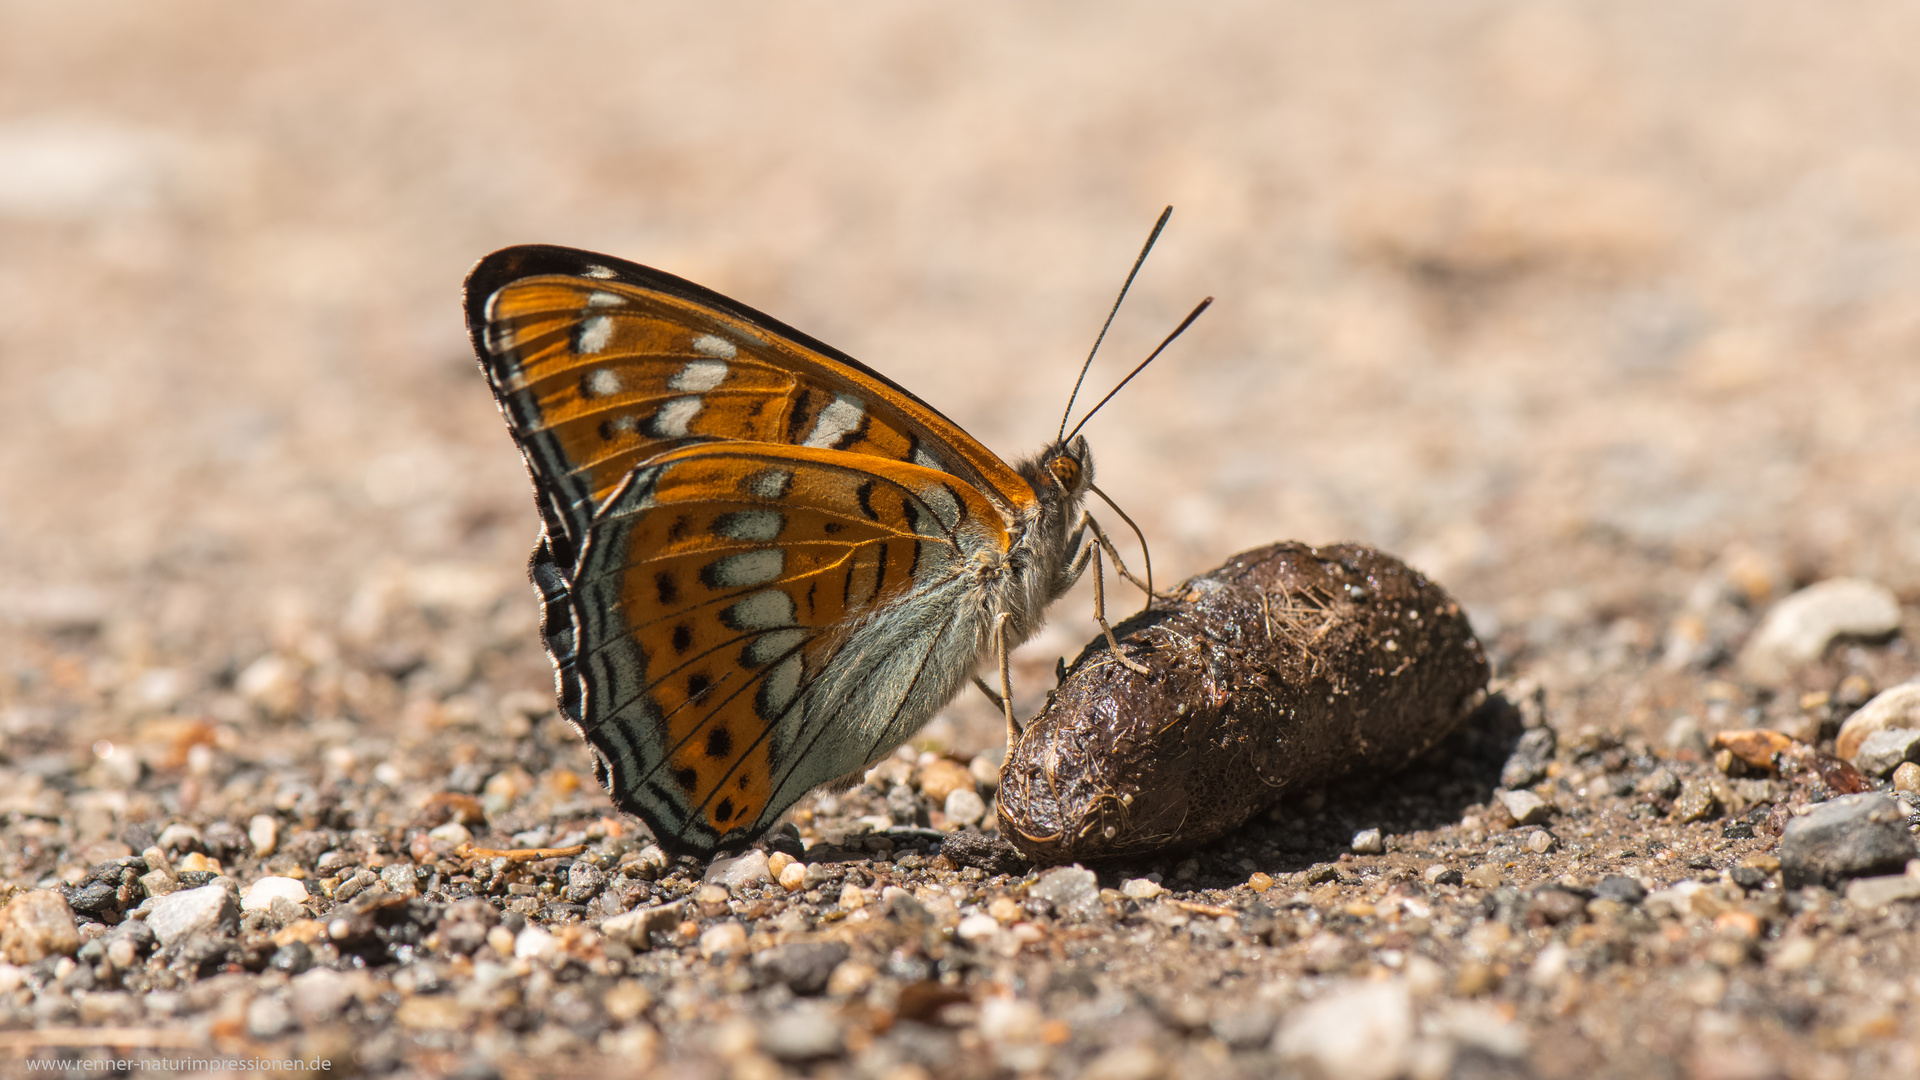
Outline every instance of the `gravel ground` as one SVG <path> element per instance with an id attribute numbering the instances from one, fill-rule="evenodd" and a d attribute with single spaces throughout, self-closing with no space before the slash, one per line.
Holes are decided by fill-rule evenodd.
<path id="1" fill-rule="evenodd" d="M 1893 771 L 1920 725 L 1920 501 L 1920 119 L 1911 4 L 1426 3 L 1022 6 L 785 5 L 747 12 L 630 4 L 129 3 L 0 5 L 0 727 L 0 1054 L 102 1072 L 109 1053 L 201 1072 L 322 1059 L 344 1075 L 1175 1076 L 1842 1078 L 1920 1073 L 1911 803 L 1917 773 Z M 556 717 L 522 566 L 536 528 L 524 476 L 462 336 L 457 283 L 481 253 L 534 240 L 603 249 L 702 281 L 873 362 L 1009 455 L 1044 439 L 1138 238 L 1166 201 L 1180 207 L 1091 381 L 1112 381 L 1205 293 L 1216 308 L 1089 428 L 1105 487 L 1143 524 L 1167 581 L 1274 539 L 1365 542 L 1402 556 L 1459 598 L 1486 646 L 1498 692 L 1465 729 L 1405 772 L 1301 792 L 1217 845 L 1124 864 L 1028 871 L 991 845 L 999 718 L 983 700 L 960 700 L 858 787 L 809 800 L 763 849 L 710 868 L 667 859 L 595 789 L 580 743 Z M 1023 715 L 1093 630 L 1080 592 L 1015 664 Z"/>

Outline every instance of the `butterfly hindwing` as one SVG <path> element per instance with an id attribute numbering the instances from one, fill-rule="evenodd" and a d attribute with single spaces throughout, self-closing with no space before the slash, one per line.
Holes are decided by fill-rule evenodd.
<path id="1" fill-rule="evenodd" d="M 889 726 L 915 688 L 869 684 L 855 700 L 827 674 L 868 625 L 916 594 L 934 595 L 960 578 L 970 553 L 1005 545 L 1004 524 L 986 499 L 948 475 L 923 467 L 808 448 L 715 442 L 674 451 L 645 465 L 610 500 L 590 528 L 572 589 L 578 631 L 576 671 L 584 703 L 583 731 L 609 767 L 615 797 L 667 833 L 711 850 L 733 836 L 754 836 L 807 789 L 858 768 L 899 741 Z"/>

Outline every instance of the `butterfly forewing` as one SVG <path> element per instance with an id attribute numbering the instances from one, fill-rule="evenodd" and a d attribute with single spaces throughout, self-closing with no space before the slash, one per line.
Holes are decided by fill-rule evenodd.
<path id="1" fill-rule="evenodd" d="M 468 321 L 495 388 L 538 481 L 557 498 L 544 507 L 550 527 L 575 537 L 595 510 L 638 464 L 665 450 L 696 441 L 740 440 L 816 447 L 912 462 L 955 474 L 983 489 L 1030 501 L 1032 492 L 1007 465 L 935 410 L 872 370 L 768 318 L 671 275 L 585 252 L 537 246 L 506 249 L 483 260 L 468 279 Z"/>
<path id="2" fill-rule="evenodd" d="M 547 530 L 530 569 L 546 605 L 545 636 L 556 666 L 561 706 L 594 746 L 602 778 L 620 805 L 641 815 L 669 849 L 700 854 L 759 835 L 806 790 L 866 765 L 907 737 L 960 683 L 982 644 L 980 614 L 965 568 L 1008 551 L 1010 522 L 1035 502 L 1035 491 L 1007 465 L 930 407 L 866 367 L 766 317 L 668 274 L 567 248 L 525 247 L 494 253 L 468 279 L 469 328 L 496 394 L 533 473 Z"/>

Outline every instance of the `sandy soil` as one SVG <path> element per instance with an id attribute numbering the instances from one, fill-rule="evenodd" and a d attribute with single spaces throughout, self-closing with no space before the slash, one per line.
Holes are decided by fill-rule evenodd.
<path id="1" fill-rule="evenodd" d="M 535 767 L 586 773 L 583 753 L 537 720 L 550 681 L 521 567 L 537 528 L 526 479 L 464 340 L 457 288 L 474 259 L 506 243 L 545 241 L 603 250 L 704 282 L 879 366 L 1009 456 L 1046 440 L 1117 283 L 1160 206 L 1178 207 L 1089 380 L 1101 392 L 1205 294 L 1219 302 L 1173 350 L 1089 425 L 1103 484 L 1143 526 L 1165 581 L 1271 540 L 1361 541 L 1395 552 L 1448 587 L 1469 610 L 1503 680 L 1544 688 L 1545 715 L 1570 749 L 1589 728 L 1655 765 L 1677 717 L 1703 728 L 1807 722 L 1810 695 L 1912 676 L 1906 640 L 1840 650 L 1773 687 L 1746 680 L 1728 662 L 1769 602 L 1829 576 L 1867 577 L 1902 597 L 1910 640 L 1920 599 L 1920 150 L 1920 14 L 1907 4 L 1589 3 L 1102 5 L 662 5 L 18 3 L 0 5 L 0 719 L 10 775 L 65 776 L 61 813 L 10 812 L 8 885 L 30 887 L 141 822 L 205 824 L 269 791 L 196 807 L 180 784 L 212 790 L 242 762 L 335 773 L 421 800 L 502 731 L 542 743 Z M 1803 1024 L 1727 1003 L 1727 981 L 1785 979 L 1755 961 L 1702 991 L 1685 926 L 1652 967 L 1673 972 L 1673 1005 L 1650 1013 L 1596 974 L 1585 997 L 1547 979 L 1461 987 L 1448 952 L 1444 995 L 1483 996 L 1529 1032 L 1525 1054 L 1495 1064 L 1543 1075 L 1871 1076 L 1914 1067 L 1913 984 L 1897 969 L 1835 972 Z M 1146 1066 L 1085 1030 L 1035 1069 L 1221 1069 L 1230 1041 L 1163 1009 Z M 1300 850 L 1262 845 L 1202 857 L 1203 904 L 1249 903 L 1242 860 L 1281 876 L 1337 859 L 1324 838 Z M 778 1069 L 773 1059 L 650 1011 L 661 1068 Z M 1092 631 L 1089 597 L 1076 593 L 1021 658 L 1024 709 Z M 993 711 L 966 699 L 929 727 L 925 745 L 968 759 L 998 739 Z M 1326 979 L 1398 971 L 1358 955 L 1317 975 L 1269 941 L 1291 1010 Z M 1417 850 L 1491 843 L 1485 830 L 1381 814 Z M 408 1042 L 380 1063 L 431 1072 L 480 1045 L 483 1017 L 421 1059 Z M 840 1076 L 943 1067 L 851 1053 L 800 1068 Z M 1898 920 L 1869 929 L 1883 963 L 1911 961 L 1920 940 Z M 1633 829 L 1686 830 L 1658 818 L 1618 816 L 1619 849 L 1654 856 Z M 1518 884 L 1615 868 L 1517 860 Z M 113 742 L 144 754 L 130 781 L 93 755 Z M 64 846 L 37 858 L 25 819 L 54 821 Z M 1154 997 L 1120 955 L 1112 983 Z M 131 782 L 132 802 L 79 795 Z M 1498 961 L 1521 973 L 1543 942 Z"/>

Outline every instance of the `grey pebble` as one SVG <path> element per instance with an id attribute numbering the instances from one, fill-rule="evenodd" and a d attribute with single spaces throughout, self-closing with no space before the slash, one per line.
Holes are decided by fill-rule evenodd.
<path id="1" fill-rule="evenodd" d="M 335 887 L 331 898 L 337 903 L 343 903 L 379 882 L 380 878 L 369 869 L 361 869 Z"/>
<path id="2" fill-rule="evenodd" d="M 1501 772 L 1500 785 L 1505 788 L 1514 789 L 1529 787 L 1545 778 L 1557 747 L 1557 739 L 1553 728 L 1543 726 L 1525 731 L 1517 741 Z"/>
<path id="3" fill-rule="evenodd" d="M 1675 801 L 1673 816 L 1675 820 L 1684 823 L 1709 819 L 1717 815 L 1719 805 L 1717 797 L 1707 785 L 1695 782 L 1684 784 L 1680 795 Z"/>
<path id="4" fill-rule="evenodd" d="M 418 890 L 417 871 L 415 865 L 409 862 L 401 862 L 389 865 L 380 872 L 379 879 L 387 890 L 397 896 L 414 896 Z"/>
<path id="5" fill-rule="evenodd" d="M 600 925 L 601 934 L 611 940 L 618 941 L 632 949 L 645 950 L 651 947 L 650 935 L 654 932 L 670 929 L 680 922 L 688 906 L 683 900 L 639 909 L 606 919 Z"/>
<path id="6" fill-rule="evenodd" d="M 566 890 L 566 898 L 575 903 L 584 903 L 589 900 L 605 886 L 607 878 L 605 872 L 585 860 L 574 862 L 568 871 L 568 884 Z"/>
<path id="7" fill-rule="evenodd" d="M 1920 760 L 1920 730 L 1904 728 L 1885 728 L 1868 733 L 1851 762 L 1862 772 L 1875 778 L 1888 776 L 1901 764 L 1908 761 Z"/>
<path id="8" fill-rule="evenodd" d="M 755 956 L 753 967 L 764 975 L 785 985 L 795 993 L 804 996 L 819 994 L 823 991 L 834 968 L 849 957 L 851 951 L 846 943 L 836 942 L 799 942 L 768 949 Z"/>
<path id="9" fill-rule="evenodd" d="M 1784 886 L 1791 889 L 1813 884 L 1833 886 L 1852 878 L 1901 872 L 1917 852 L 1896 799 L 1881 794 L 1854 794 L 1814 805 L 1806 815 L 1789 819 L 1778 849 Z"/>
<path id="10" fill-rule="evenodd" d="M 1843 637 L 1873 639 L 1896 633 L 1901 623 L 1898 599 L 1886 587 L 1860 579 L 1839 578 L 1820 582 L 1792 594 L 1771 607 L 1738 658 L 1742 672 L 1755 681 L 1768 684 L 1782 682 L 1801 666 L 1818 659 L 1833 640 Z"/>
<path id="11" fill-rule="evenodd" d="M 1904 874 L 1857 878 L 1848 884 L 1845 895 L 1849 904 L 1864 911 L 1874 912 L 1896 902 L 1920 899 L 1920 877 Z"/>
<path id="12" fill-rule="evenodd" d="M 172 852 L 202 851 L 204 846 L 201 833 L 192 826 L 181 823 L 167 825 L 158 836 L 155 845 L 165 851 Z"/>
<path id="13" fill-rule="evenodd" d="M 1502 790 L 1495 792 L 1495 797 L 1513 818 L 1516 824 L 1522 826 L 1545 823 L 1553 813 L 1553 806 L 1531 792 L 1523 790 L 1516 791 Z"/>
<path id="14" fill-rule="evenodd" d="M 1076 865 L 1053 868 L 1041 875 L 1028 889 L 1029 896 L 1046 900 L 1052 904 L 1057 914 L 1063 917 L 1089 917 L 1099 910 L 1098 881 L 1094 872 Z"/>
<path id="15" fill-rule="evenodd" d="M 769 869 L 769 858 L 765 850 L 753 849 L 731 858 L 714 859 L 704 875 L 704 882 L 722 884 L 731 891 L 736 892 L 753 885 L 769 882 L 773 879 Z"/>
<path id="16" fill-rule="evenodd" d="M 197 888 L 179 890 L 157 899 L 146 914 L 145 921 L 162 946 L 170 947 L 200 936 L 230 936 L 238 930 L 238 908 L 231 892 L 221 885 L 207 885 Z"/>
<path id="17" fill-rule="evenodd" d="M 1676 798 L 1682 790 L 1682 783 L 1672 772 L 1664 767 L 1655 769 L 1640 780 L 1635 786 L 1635 791 L 1658 799 L 1669 800 Z"/>
<path id="18" fill-rule="evenodd" d="M 1646 897 L 1646 890 L 1637 880 L 1624 875 L 1612 874 L 1604 876 L 1593 890 L 1595 898 L 1610 900 L 1629 905 L 1636 905 Z"/>

